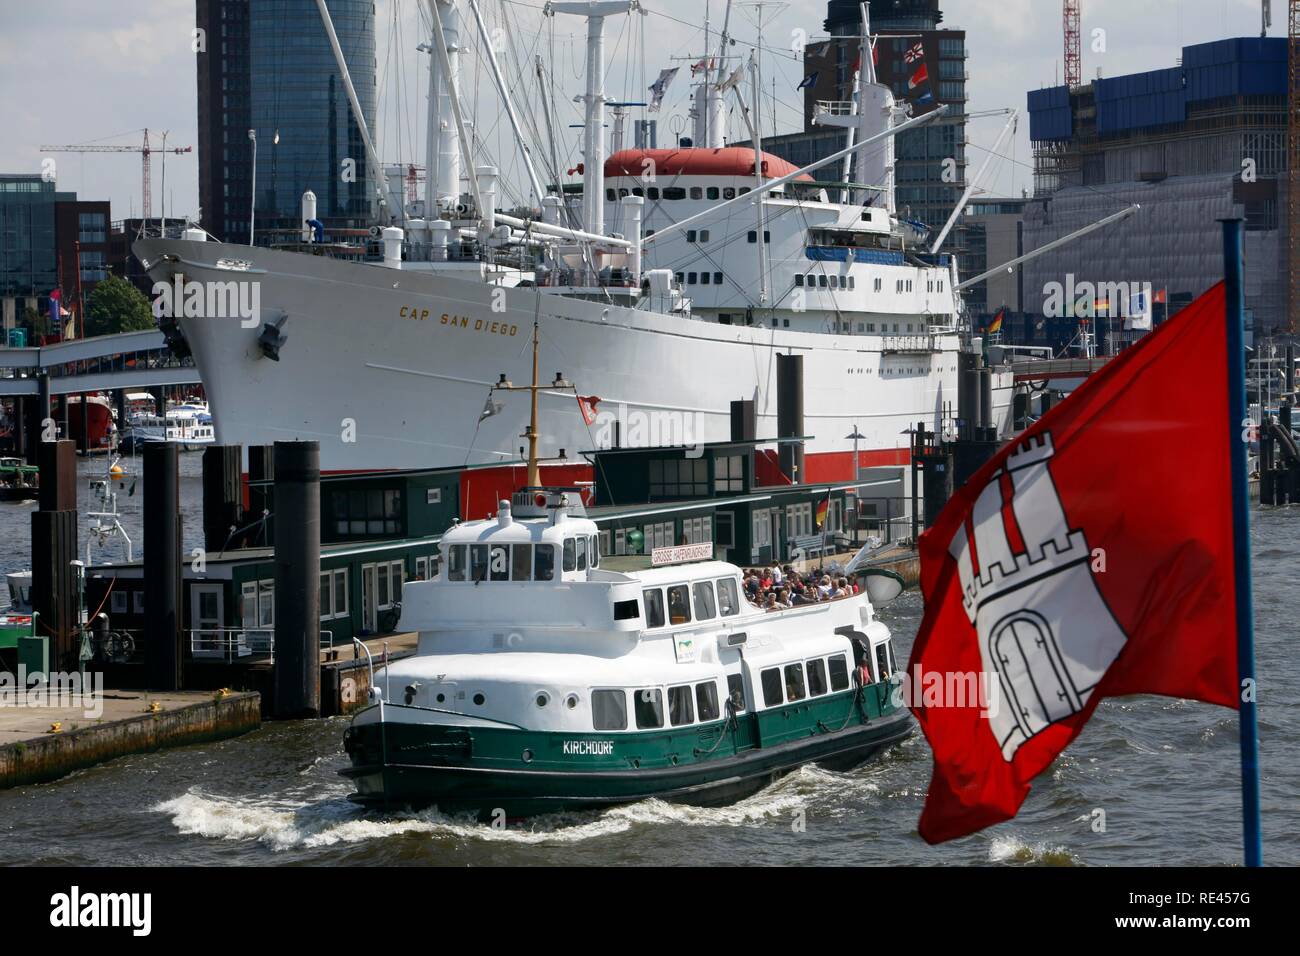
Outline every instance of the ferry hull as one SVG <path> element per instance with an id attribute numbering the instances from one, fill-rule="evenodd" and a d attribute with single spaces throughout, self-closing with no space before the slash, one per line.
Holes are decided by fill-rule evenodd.
<path id="1" fill-rule="evenodd" d="M 412 733 L 411 725 L 373 724 L 353 727 L 344 743 L 355 764 L 340 772 L 358 787 L 350 799 L 362 805 L 385 810 L 434 806 L 448 813 L 473 813 L 485 821 L 503 813 L 510 819 L 554 812 L 605 808 L 652 798 L 698 806 L 722 806 L 741 800 L 804 765 L 815 764 L 834 770 L 851 770 L 912 735 L 914 722 L 906 711 L 897 711 L 837 730 L 811 731 L 808 736 L 716 757 L 660 766 L 619 769 L 564 770 L 497 767 L 473 763 L 468 736 L 450 737 L 444 728 Z M 521 732 L 520 746 L 528 744 L 527 732 Z M 381 753 L 384 758 L 371 762 L 366 757 Z M 398 739 L 388 739 L 400 725 Z M 745 737 L 744 726 L 736 734 Z"/>

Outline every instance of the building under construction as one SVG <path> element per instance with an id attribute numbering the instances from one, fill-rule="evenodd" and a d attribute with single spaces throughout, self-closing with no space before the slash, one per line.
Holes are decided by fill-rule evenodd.
<path id="1" fill-rule="evenodd" d="M 1184 47 L 1177 65 L 1142 73 L 1032 91 L 1028 98 L 1036 196 L 1025 210 L 1024 245 L 1030 250 L 1137 202 L 1142 208 L 1135 215 L 1025 265 L 1025 310 L 1043 314 L 1057 282 L 1066 290 L 1084 283 L 1106 283 L 1109 289 L 1151 283 L 1157 322 L 1203 292 L 1222 275 L 1221 217 L 1240 216 L 1246 220 L 1246 307 L 1255 332 L 1262 336 L 1287 326 L 1287 221 L 1288 41 L 1283 38 L 1237 38 Z M 1081 316 L 1094 309 L 1101 337 L 1123 324 L 1106 318 L 1127 303 L 1066 298 L 1066 308 Z"/>

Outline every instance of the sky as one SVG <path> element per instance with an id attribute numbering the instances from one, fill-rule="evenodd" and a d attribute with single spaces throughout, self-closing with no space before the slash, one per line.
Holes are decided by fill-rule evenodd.
<path id="1" fill-rule="evenodd" d="M 114 220 L 140 214 L 141 165 L 138 153 L 43 153 L 41 145 L 99 143 L 138 145 L 147 126 L 157 147 L 165 130 L 168 146 L 197 146 L 193 0 L 0 0 L 0 173 L 39 172 L 43 158 L 54 158 L 59 189 L 76 191 L 82 199 L 111 200 Z M 942 0 L 945 28 L 967 30 L 970 112 L 1016 107 L 1022 115 L 1015 135 L 979 186 L 985 194 L 1016 195 L 1031 185 L 1026 92 L 1061 81 L 1063 44 L 1060 0 Z M 1261 0 L 1082 0 L 1083 70 L 1085 79 L 1174 66 L 1183 45 L 1259 33 Z M 662 67 L 683 66 L 703 53 L 705 9 L 716 37 L 726 0 L 648 0 L 651 16 L 607 18 L 607 88 L 611 97 L 638 100 Z M 383 161 L 423 161 L 422 106 L 427 68 L 414 47 L 420 40 L 418 0 L 376 0 L 376 43 L 381 92 L 376 141 Z M 801 67 L 791 48 L 798 29 L 814 39 L 823 34 L 824 0 L 762 3 L 765 132 L 788 132 L 802 127 Z M 522 167 L 492 89 L 483 56 L 466 56 L 461 79 L 479 134 L 508 181 L 523 182 Z M 538 28 L 541 0 L 479 0 L 491 30 L 501 29 L 497 42 L 503 62 L 531 64 L 534 53 L 549 54 L 550 35 Z M 579 106 L 570 99 L 582 91 L 586 28 L 577 16 L 559 16 L 555 24 L 555 71 L 563 125 L 580 122 Z M 164 200 L 168 217 L 198 213 L 197 152 L 153 159 L 154 215 Z M 993 116 L 969 122 L 971 174 L 993 145 L 1006 119 Z M 669 90 L 660 118 L 661 138 L 684 123 L 688 82 L 684 68 Z M 736 3 L 730 29 L 744 53 L 758 36 L 756 3 Z M 516 78 L 512 84 L 527 123 L 540 116 L 535 90 Z M 1273 0 L 1273 37 L 1286 35 L 1286 2 Z M 577 129 L 566 129 L 563 162 L 575 166 Z M 746 139 L 733 117 L 731 137 Z"/>

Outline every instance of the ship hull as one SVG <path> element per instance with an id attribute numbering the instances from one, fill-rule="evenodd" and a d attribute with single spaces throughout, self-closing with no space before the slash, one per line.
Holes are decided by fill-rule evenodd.
<path id="1" fill-rule="evenodd" d="M 817 333 L 726 324 L 505 287 L 451 274 L 403 270 L 244 246 L 171 240 L 143 240 L 135 247 L 155 281 L 257 282 L 261 311 L 255 320 L 181 315 L 176 318 L 192 349 L 208 395 L 219 442 L 251 445 L 291 439 L 320 441 L 322 468 L 332 472 L 488 463 L 518 459 L 525 400 L 505 395 L 501 413 L 483 417 L 490 386 L 503 374 L 517 384 L 531 379 L 531 329 L 538 318 L 542 379 L 560 372 L 583 394 L 599 396 L 598 420 L 586 423 L 571 390 L 542 394 L 542 449 L 549 454 L 578 452 L 620 441 L 624 446 L 693 444 L 730 438 L 732 400 L 754 399 L 759 436 L 776 434 L 776 354 L 803 354 L 807 480 L 819 480 L 817 462 L 822 457 L 850 475 L 852 442 L 843 437 L 860 429 L 860 465 L 905 463 L 909 430 L 921 421 L 934 428 L 956 408 L 958 337 L 931 336 L 932 349 L 890 349 L 882 336 Z M 273 361 L 258 344 L 261 325 L 275 323 L 286 340 Z M 994 409 L 1000 428 L 1009 414 L 1012 386 L 1009 375 L 995 384 Z M 242 261 L 237 271 L 217 264 L 236 258 Z"/>
<path id="2" fill-rule="evenodd" d="M 485 820 L 502 815 L 517 818 L 562 811 L 601 809 L 652 798 L 698 806 L 723 806 L 741 800 L 798 768 L 812 763 L 832 770 L 851 770 L 912 735 L 914 725 L 907 711 L 894 711 L 845 727 L 843 698 L 821 703 L 829 710 L 837 710 L 839 730 L 812 721 L 808 735 L 770 745 L 737 750 L 737 741 L 753 740 L 755 717 L 741 717 L 736 732 L 723 731 L 717 750 L 703 758 L 683 753 L 680 764 L 655 752 L 664 746 L 663 740 L 617 741 L 619 753 L 636 753 L 638 757 L 618 759 L 622 766 L 593 769 L 530 769 L 515 761 L 475 758 L 471 732 L 389 723 L 355 724 L 344 743 L 354 764 L 341 772 L 358 788 L 350 799 L 364 806 L 387 810 L 435 806 L 448 813 L 472 813 Z M 541 764 L 555 749 L 547 735 L 509 732 L 517 752 L 535 751 Z"/>

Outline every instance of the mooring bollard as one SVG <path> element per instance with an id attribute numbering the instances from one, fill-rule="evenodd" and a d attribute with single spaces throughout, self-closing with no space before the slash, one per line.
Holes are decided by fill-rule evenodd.
<path id="1" fill-rule="evenodd" d="M 276 610 L 275 620 L 274 713 L 279 718 L 320 716 L 320 629 L 319 618 L 320 556 L 320 443 L 312 442 L 276 442 L 274 446 L 274 499 L 276 512 L 274 521 Z"/>

